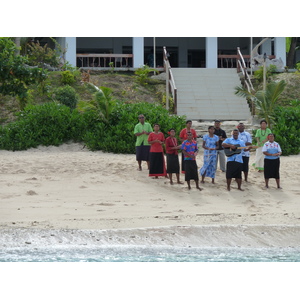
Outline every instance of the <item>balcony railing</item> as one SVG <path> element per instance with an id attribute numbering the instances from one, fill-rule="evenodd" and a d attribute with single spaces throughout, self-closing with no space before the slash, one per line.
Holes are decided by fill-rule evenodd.
<path id="1" fill-rule="evenodd" d="M 77 67 L 86 68 L 128 68 L 132 67 L 133 63 L 133 54 L 96 54 L 90 53 L 88 54 L 78 54 L 76 55 L 77 59 Z"/>

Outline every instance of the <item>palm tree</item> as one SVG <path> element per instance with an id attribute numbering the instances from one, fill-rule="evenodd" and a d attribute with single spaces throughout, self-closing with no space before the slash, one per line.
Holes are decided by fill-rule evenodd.
<path id="1" fill-rule="evenodd" d="M 266 89 L 257 91 L 252 94 L 246 89 L 242 87 L 236 87 L 235 90 L 236 90 L 235 94 L 242 97 L 250 99 L 253 101 L 257 109 L 258 116 L 266 120 L 269 128 L 271 128 L 274 121 L 273 116 L 277 101 L 280 95 L 284 90 L 286 83 L 284 80 L 277 82 L 271 82 L 266 85 Z"/>

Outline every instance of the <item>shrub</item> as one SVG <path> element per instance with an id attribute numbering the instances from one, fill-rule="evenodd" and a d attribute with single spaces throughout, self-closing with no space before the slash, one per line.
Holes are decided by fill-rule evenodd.
<path id="1" fill-rule="evenodd" d="M 128 104 L 121 102 L 116 102 L 116 103 L 110 115 L 109 123 L 98 125 L 91 130 L 89 130 L 83 139 L 87 146 L 91 150 L 102 150 L 107 152 L 122 153 L 135 153 L 135 144 L 136 138 L 133 133 L 134 127 L 138 122 L 137 118 L 139 114 L 144 114 L 147 122 L 149 122 L 153 126 L 154 123 L 159 123 L 162 131 L 166 136 L 170 128 L 174 128 L 178 136 L 180 131 L 180 130 L 185 127 L 185 118 L 178 116 L 170 116 L 167 110 L 162 107 L 161 105 L 143 102 L 141 103 Z"/>
<path id="2" fill-rule="evenodd" d="M 300 129 L 300 125 L 299 121 L 300 117 L 300 103 L 299 99 L 291 102 L 291 107 L 277 107 L 275 111 L 275 125 L 272 131 L 275 135 L 275 140 L 281 145 L 283 155 L 294 155 L 299 154 L 300 150 L 300 134 L 299 136 Z"/>
<path id="3" fill-rule="evenodd" d="M 30 105 L 25 108 L 23 112 L 19 114 L 17 121 L 8 124 L 0 129 L 0 148 L 7 150 L 24 150 L 41 145 L 47 146 L 52 145 L 58 146 L 69 140 L 80 141 L 84 131 L 86 130 L 82 121 L 82 116 L 77 111 L 73 110 L 64 105 L 53 103 L 48 103 L 40 105 L 32 106 Z"/>
<path id="4" fill-rule="evenodd" d="M 75 90 L 75 89 L 68 85 L 66 85 L 66 86 L 58 88 L 55 90 L 55 94 L 54 99 L 67 106 L 71 108 L 72 109 L 76 108 L 77 103 L 79 99 L 79 97 Z"/>
<path id="5" fill-rule="evenodd" d="M 74 84 L 76 81 L 76 79 L 74 75 L 71 71 L 67 70 L 61 73 L 61 81 L 63 84 L 70 85 Z"/>

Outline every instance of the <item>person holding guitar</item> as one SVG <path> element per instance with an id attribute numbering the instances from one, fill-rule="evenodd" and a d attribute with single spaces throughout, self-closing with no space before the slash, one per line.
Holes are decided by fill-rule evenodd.
<path id="1" fill-rule="evenodd" d="M 240 147 L 244 147 L 246 148 L 245 142 L 239 139 L 238 140 L 239 133 L 238 129 L 234 129 L 232 137 L 224 140 L 222 145 L 225 150 L 226 148 L 234 154 L 229 155 L 227 158 L 226 172 L 227 186 L 227 190 L 230 191 L 230 185 L 233 177 L 234 179 L 235 177 L 238 187 L 239 190 L 243 191 L 241 187 L 242 181 L 242 176 L 241 176 L 243 165 L 243 160 L 242 155 L 243 151 L 247 151 L 250 149 L 238 149 L 242 151 L 235 151 Z"/>
<path id="2" fill-rule="evenodd" d="M 245 131 L 245 126 L 244 124 L 240 122 L 237 127 L 239 132 L 238 140 L 239 139 L 243 141 L 244 141 L 246 146 L 250 146 L 252 143 L 252 138 L 251 134 Z M 250 152 L 248 151 L 243 151 L 242 156 L 243 162 L 243 166 L 242 170 L 244 174 L 244 179 L 247 183 L 248 178 L 249 166 Z"/>

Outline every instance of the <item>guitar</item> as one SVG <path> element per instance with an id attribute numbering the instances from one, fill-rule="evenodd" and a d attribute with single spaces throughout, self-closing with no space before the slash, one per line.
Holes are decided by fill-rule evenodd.
<path id="1" fill-rule="evenodd" d="M 227 157 L 229 157 L 236 154 L 240 154 L 241 153 L 241 149 L 245 149 L 250 147 L 254 148 L 258 148 L 258 146 L 253 145 L 249 145 L 244 147 L 240 147 L 240 145 L 239 144 L 235 144 L 236 148 L 234 149 L 228 148 L 224 148 L 224 152 Z"/>

